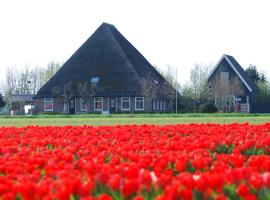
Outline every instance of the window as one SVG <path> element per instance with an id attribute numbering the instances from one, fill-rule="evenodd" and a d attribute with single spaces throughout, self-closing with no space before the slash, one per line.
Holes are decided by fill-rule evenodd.
<path id="1" fill-rule="evenodd" d="M 130 110 L 130 97 L 122 97 L 121 100 L 121 110 Z"/>
<path id="2" fill-rule="evenodd" d="M 82 98 L 80 98 L 80 110 L 83 111 L 87 111 L 87 102 Z"/>
<path id="3" fill-rule="evenodd" d="M 163 104 L 163 109 L 166 110 L 166 103 L 164 99 Z"/>
<path id="4" fill-rule="evenodd" d="M 91 77 L 90 81 L 92 85 L 98 85 L 100 78 L 98 77 Z"/>
<path id="5" fill-rule="evenodd" d="M 152 103 L 152 108 L 154 112 L 156 110 L 155 105 L 155 100 L 153 100 Z"/>
<path id="6" fill-rule="evenodd" d="M 111 108 L 115 108 L 115 100 L 116 99 L 112 98 L 110 100 L 110 106 Z"/>
<path id="7" fill-rule="evenodd" d="M 53 98 L 44 98 L 44 111 L 53 111 Z"/>
<path id="8" fill-rule="evenodd" d="M 135 97 L 135 110 L 144 110 L 144 97 Z"/>
<path id="9" fill-rule="evenodd" d="M 228 86 L 229 84 L 229 73 L 227 72 L 221 72 L 220 77 L 221 85 Z"/>
<path id="10" fill-rule="evenodd" d="M 166 100 L 164 99 L 156 99 L 152 101 L 152 110 L 155 111 L 165 111 L 166 109 Z"/>
<path id="11" fill-rule="evenodd" d="M 97 111 L 102 111 L 103 109 L 103 98 L 101 97 L 95 97 L 94 100 L 94 110 Z"/>
<path id="12" fill-rule="evenodd" d="M 160 108 L 158 109 L 163 110 L 163 101 L 162 100 L 158 103 L 160 104 Z"/>

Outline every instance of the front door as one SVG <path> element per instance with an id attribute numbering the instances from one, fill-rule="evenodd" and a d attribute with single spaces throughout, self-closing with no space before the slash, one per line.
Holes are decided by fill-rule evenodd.
<path id="1" fill-rule="evenodd" d="M 115 113 L 116 109 L 116 99 L 114 98 L 110 98 L 110 113 Z"/>
<path id="2" fill-rule="evenodd" d="M 69 113 L 71 114 L 75 114 L 75 98 L 71 98 L 69 101 Z"/>

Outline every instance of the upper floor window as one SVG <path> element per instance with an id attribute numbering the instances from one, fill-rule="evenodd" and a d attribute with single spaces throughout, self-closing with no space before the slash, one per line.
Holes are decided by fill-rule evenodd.
<path id="1" fill-rule="evenodd" d="M 90 82 L 92 85 L 97 85 L 99 83 L 100 79 L 99 77 L 91 77 Z"/>
<path id="2" fill-rule="evenodd" d="M 229 84 L 229 73 L 227 72 L 221 72 L 220 77 L 220 79 L 221 85 L 228 86 Z"/>

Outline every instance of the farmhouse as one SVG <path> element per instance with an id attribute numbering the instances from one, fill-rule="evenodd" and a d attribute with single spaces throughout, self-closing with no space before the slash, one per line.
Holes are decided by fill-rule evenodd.
<path id="1" fill-rule="evenodd" d="M 164 112 L 172 110 L 172 95 L 175 94 L 175 90 L 164 78 L 144 57 L 113 25 L 104 22 L 77 51 L 73 54 L 56 74 L 40 89 L 35 97 L 36 107 L 36 112 L 62 112 L 71 114 L 83 112 L 109 113 L 122 112 Z"/>
<path id="2" fill-rule="evenodd" d="M 227 55 L 223 55 L 211 72 L 208 77 L 208 81 L 210 88 L 214 95 L 215 100 L 215 104 L 220 112 L 243 112 L 250 113 L 251 109 L 251 105 L 256 101 L 255 97 L 258 91 L 256 84 L 252 81 L 244 70 L 236 60 L 233 56 Z"/>

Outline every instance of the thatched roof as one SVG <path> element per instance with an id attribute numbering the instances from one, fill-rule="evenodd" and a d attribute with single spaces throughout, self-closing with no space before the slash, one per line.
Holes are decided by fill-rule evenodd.
<path id="1" fill-rule="evenodd" d="M 160 84 L 166 83 L 168 85 L 165 80 L 149 62 L 144 57 L 113 25 L 105 23 L 103 23 L 90 37 L 67 61 L 63 66 L 37 93 L 36 97 L 47 97 L 52 96 L 52 89 L 55 87 L 62 87 L 69 82 L 77 83 L 85 81 L 91 81 L 91 78 L 98 77 L 99 81 L 98 85 L 99 89 L 97 95 L 104 96 L 109 96 L 113 95 L 118 96 L 131 96 L 140 94 L 140 89 L 142 85 L 142 81 L 147 79 L 150 75 L 154 81 Z M 77 96 L 79 92 L 74 91 Z"/>

